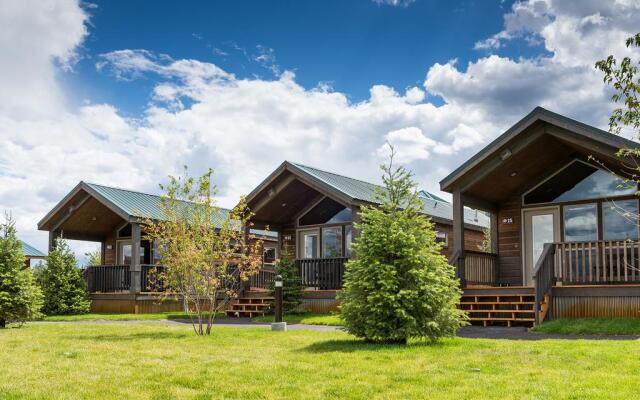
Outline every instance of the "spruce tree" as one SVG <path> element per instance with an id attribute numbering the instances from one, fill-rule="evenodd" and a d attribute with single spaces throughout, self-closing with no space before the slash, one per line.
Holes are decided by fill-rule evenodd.
<path id="1" fill-rule="evenodd" d="M 283 311 L 288 312 L 295 311 L 302 302 L 302 293 L 303 289 L 300 274 L 293 258 L 291 249 L 285 246 L 282 250 L 282 256 L 278 261 L 275 268 L 276 274 L 281 275 L 283 282 Z M 272 286 L 270 294 L 275 295 L 275 290 Z"/>
<path id="2" fill-rule="evenodd" d="M 362 206 L 360 214 L 361 222 L 354 227 L 360 232 L 354 243 L 356 257 L 346 264 L 343 289 L 340 294 L 341 304 L 341 314 L 348 332 L 367 341 L 380 342 L 405 343 L 411 338 L 427 338 L 434 341 L 441 337 L 454 335 L 459 327 L 464 323 L 464 313 L 457 308 L 460 297 L 459 281 L 455 277 L 454 269 L 440 253 L 441 245 L 437 242 L 434 227 L 430 219 L 421 213 L 423 205 L 416 192 L 416 186 L 409 171 L 401 167 L 393 167 L 393 147 L 389 164 L 382 166 L 385 189 L 378 191 L 377 196 L 380 206 Z"/>
<path id="3" fill-rule="evenodd" d="M 21 242 L 18 240 L 14 221 L 7 215 L 4 223 L 0 225 L 0 328 L 4 328 L 8 322 L 16 322 L 21 323 L 40 316 L 39 312 L 42 305 L 42 295 L 38 287 L 33 283 L 31 270 L 25 267 L 25 259 Z"/>
<path id="4" fill-rule="evenodd" d="M 90 308 L 90 300 L 87 292 L 86 283 L 82 276 L 81 270 L 78 268 L 76 259 L 67 242 L 63 239 L 58 239 L 54 248 L 47 257 L 45 266 L 40 279 L 44 295 L 44 303 L 43 312 L 48 315 L 80 314 L 89 312 Z"/>

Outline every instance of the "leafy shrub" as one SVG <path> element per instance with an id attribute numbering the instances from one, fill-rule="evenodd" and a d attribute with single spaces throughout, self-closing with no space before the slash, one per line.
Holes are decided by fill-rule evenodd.
<path id="1" fill-rule="evenodd" d="M 303 289 L 298 269 L 290 253 L 287 249 L 283 249 L 283 254 L 281 258 L 277 263 L 275 269 L 276 274 L 281 275 L 283 279 L 283 311 L 288 312 L 296 311 L 302 302 L 302 291 Z M 272 285 L 271 291 L 271 295 L 275 295 L 275 291 Z"/>

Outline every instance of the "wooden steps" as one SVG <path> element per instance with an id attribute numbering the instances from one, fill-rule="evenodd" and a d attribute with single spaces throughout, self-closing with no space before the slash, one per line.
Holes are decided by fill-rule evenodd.
<path id="1" fill-rule="evenodd" d="M 466 311 L 470 322 L 473 324 L 482 324 L 483 326 L 496 325 L 505 325 L 510 327 L 515 325 L 528 326 L 532 326 L 534 322 L 535 313 L 534 309 L 535 299 L 533 288 L 529 287 L 495 287 L 491 288 L 468 288 L 463 291 L 460 304 L 460 308 Z"/>
<path id="2" fill-rule="evenodd" d="M 243 297 L 238 298 L 238 300 L 227 308 L 225 312 L 228 317 L 245 317 L 252 318 L 257 316 L 261 316 L 268 312 L 274 300 L 273 297 L 268 296 L 268 293 L 261 291 L 248 291 L 243 294 Z"/>

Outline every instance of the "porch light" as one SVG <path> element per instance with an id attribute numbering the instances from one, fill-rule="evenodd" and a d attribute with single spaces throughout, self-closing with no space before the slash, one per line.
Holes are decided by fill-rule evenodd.
<path id="1" fill-rule="evenodd" d="M 286 207 L 287 205 L 287 204 L 283 202 L 281 205 L 282 207 Z"/>
<path id="2" fill-rule="evenodd" d="M 503 161 L 510 157 L 512 154 L 511 150 L 509 149 L 505 149 L 500 155 L 501 160 L 503 160 Z"/>
<path id="3" fill-rule="evenodd" d="M 517 175 L 517 171 L 513 171 L 510 173 L 510 177 L 515 177 Z"/>

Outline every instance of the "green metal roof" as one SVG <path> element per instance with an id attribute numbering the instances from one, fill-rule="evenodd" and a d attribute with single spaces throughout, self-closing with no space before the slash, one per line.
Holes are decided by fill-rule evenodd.
<path id="1" fill-rule="evenodd" d="M 443 189 L 456 179 L 467 167 L 484 158 L 503 145 L 514 137 L 529 125 L 538 120 L 551 121 L 557 121 L 560 125 L 570 126 L 576 129 L 580 129 L 597 139 L 618 148 L 636 148 L 640 147 L 640 143 L 625 138 L 620 136 L 581 122 L 538 106 L 528 114 L 461 165 L 440 181 L 441 190 Z"/>
<path id="2" fill-rule="evenodd" d="M 384 190 L 382 186 L 304 165 L 298 163 L 286 162 L 296 170 L 313 179 L 330 187 L 344 195 L 352 199 L 377 204 L 379 203 L 375 195 L 376 191 L 381 189 Z M 424 204 L 423 212 L 432 217 L 449 220 L 453 220 L 453 208 L 451 203 L 427 191 L 421 190 L 418 193 Z M 490 222 L 487 215 L 481 212 L 465 207 L 464 213 L 465 217 L 465 223 L 482 227 L 488 227 Z"/>
<path id="3" fill-rule="evenodd" d="M 104 199 L 130 217 L 139 218 L 148 218 L 158 220 L 163 220 L 166 218 L 161 208 L 161 196 L 119 188 L 84 182 L 82 182 Z M 222 223 L 229 213 L 229 209 L 219 207 L 219 213 L 215 218 L 214 223 L 216 227 L 220 227 Z M 277 237 L 277 233 L 260 230 L 251 230 L 251 232 L 257 235 L 272 237 Z M 192 204 L 185 201 L 184 204 L 189 206 Z"/>
<path id="4" fill-rule="evenodd" d="M 20 242 L 21 242 L 23 248 L 23 252 L 26 257 L 46 257 L 46 254 L 42 252 L 26 242 L 21 240 Z"/>

